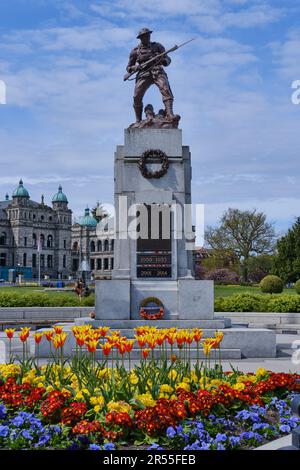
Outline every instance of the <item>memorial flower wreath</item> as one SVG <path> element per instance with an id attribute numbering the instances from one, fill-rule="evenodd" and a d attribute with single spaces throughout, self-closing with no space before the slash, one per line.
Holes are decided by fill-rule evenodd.
<path id="1" fill-rule="evenodd" d="M 141 317 L 146 319 L 149 320 L 156 320 L 162 318 L 164 315 L 164 308 L 162 303 L 158 298 L 154 297 L 146 297 L 140 304 L 140 311 L 139 313 Z M 153 313 L 147 312 L 147 306 L 151 303 L 152 303 L 156 304 L 159 310 L 157 313 Z"/>
<path id="2" fill-rule="evenodd" d="M 148 179 L 155 178 L 160 178 L 166 174 L 169 167 L 169 163 L 167 155 L 163 151 L 159 150 L 146 150 L 142 155 L 138 163 L 140 171 L 143 176 Z M 156 171 L 149 171 L 146 165 L 149 158 L 157 160 L 161 163 L 161 168 Z"/>

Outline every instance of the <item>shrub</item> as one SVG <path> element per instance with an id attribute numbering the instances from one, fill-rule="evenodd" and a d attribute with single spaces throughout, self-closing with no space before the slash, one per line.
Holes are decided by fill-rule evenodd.
<path id="1" fill-rule="evenodd" d="M 223 269 L 218 269 L 211 271 L 205 275 L 205 279 L 208 280 L 214 280 L 216 284 L 238 284 L 239 282 L 239 277 L 236 272 L 232 271 L 228 269 L 222 268 Z"/>
<path id="2" fill-rule="evenodd" d="M 300 312 L 300 297 L 286 294 L 274 296 L 272 295 L 267 295 L 244 293 L 215 299 L 215 311 L 224 312 L 280 312 Z"/>
<path id="3" fill-rule="evenodd" d="M 300 295 L 300 279 L 295 283 L 294 287 L 297 293 Z"/>
<path id="4" fill-rule="evenodd" d="M 270 275 L 266 276 L 261 280 L 260 285 L 262 292 L 271 294 L 276 293 L 281 293 L 283 290 L 283 281 L 277 276 L 273 275 Z"/>
<path id="5" fill-rule="evenodd" d="M 0 293 L 0 307 L 61 307 L 84 306 L 94 306 L 95 302 L 95 296 L 91 295 L 81 300 L 73 294 L 67 294 L 59 293 L 58 295 L 43 293 L 31 293 L 19 295 L 15 293 L 4 292 L 6 293 Z"/>

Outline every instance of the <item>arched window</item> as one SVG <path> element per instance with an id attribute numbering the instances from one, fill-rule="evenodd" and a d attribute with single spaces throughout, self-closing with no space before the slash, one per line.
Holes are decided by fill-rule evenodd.
<path id="1" fill-rule="evenodd" d="M 45 243 L 45 238 L 44 234 L 41 234 L 40 237 L 40 241 L 41 247 L 44 247 Z"/>
<path id="2" fill-rule="evenodd" d="M 37 245 L 37 237 L 35 233 L 33 233 L 33 236 L 32 241 L 33 239 L 32 243 L 35 248 Z"/>
<path id="3" fill-rule="evenodd" d="M 104 251 L 109 251 L 109 242 L 110 241 L 106 240 L 104 242 Z"/>
<path id="4" fill-rule="evenodd" d="M 47 248 L 52 248 L 53 244 L 53 237 L 52 235 L 48 235 L 47 240 Z"/>
<path id="5" fill-rule="evenodd" d="M 90 250 L 91 252 L 95 252 L 95 242 L 93 241 L 91 241 L 90 246 Z"/>
<path id="6" fill-rule="evenodd" d="M 102 244 L 101 240 L 98 240 L 97 245 L 97 250 L 98 252 L 102 251 Z"/>
<path id="7" fill-rule="evenodd" d="M 72 250 L 74 251 L 78 251 L 79 247 L 78 241 L 76 241 L 73 243 Z"/>
<path id="8" fill-rule="evenodd" d="M 0 244 L 1 246 L 6 245 L 7 241 L 7 237 L 6 232 L 2 232 L 0 236 Z"/>

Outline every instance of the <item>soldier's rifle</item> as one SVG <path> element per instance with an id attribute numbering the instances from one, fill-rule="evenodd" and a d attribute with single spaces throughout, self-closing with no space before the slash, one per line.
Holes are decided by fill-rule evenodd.
<path id="1" fill-rule="evenodd" d="M 141 72 L 140 76 L 149 71 L 155 65 L 165 56 L 170 53 L 173 52 L 196 39 L 197 38 L 193 38 L 189 40 L 178 45 L 175 45 L 171 48 L 170 49 L 159 54 L 140 65 L 134 67 L 136 68 L 131 72 L 126 73 L 124 77 L 124 81 L 130 80 L 128 81 L 130 81 L 135 79 L 136 77 L 130 78 L 134 75 Z"/>

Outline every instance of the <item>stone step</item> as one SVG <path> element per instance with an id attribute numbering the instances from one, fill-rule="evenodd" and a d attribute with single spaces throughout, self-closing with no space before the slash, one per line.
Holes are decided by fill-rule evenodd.
<path id="1" fill-rule="evenodd" d="M 221 359 L 241 359 L 241 349 L 229 348 L 231 349 L 221 349 Z M 141 352 L 139 348 L 134 348 L 130 354 L 130 358 L 135 360 L 141 359 Z M 100 360 L 104 359 L 104 354 L 103 356 L 102 350 L 96 349 L 96 359 Z M 182 350 L 177 349 L 179 348 L 174 348 L 172 353 L 178 357 L 183 354 Z M 191 350 L 191 359 L 197 359 L 197 351 L 194 347 Z M 154 358 L 159 359 L 161 355 L 159 349 L 154 349 Z M 199 350 L 199 358 L 203 361 L 205 358 L 203 351 Z M 214 361 L 215 356 L 214 350 L 211 354 L 211 361 Z M 128 355 L 127 352 L 124 356 L 124 360 L 128 360 Z M 73 349 L 71 354 L 75 355 L 77 350 Z M 116 352 L 114 349 L 114 359 L 116 359 Z M 168 359 L 170 356 L 170 351 L 168 348 Z M 148 357 L 151 358 L 151 350 Z M 218 361 L 218 350 L 216 356 Z M 119 359 L 121 362 L 121 357 L 119 354 Z M 111 359 L 111 356 L 108 357 Z"/>
<path id="2" fill-rule="evenodd" d="M 123 336 L 127 337 L 128 339 L 132 339 L 134 338 L 136 333 L 134 329 L 120 329 L 112 328 L 111 327 L 110 332 L 120 332 L 120 335 Z M 202 329 L 203 333 L 203 338 L 209 337 L 214 335 L 217 329 L 215 328 L 213 329 Z M 219 328 L 218 331 L 221 331 L 225 328 Z"/>
<path id="3" fill-rule="evenodd" d="M 117 330 L 128 329 L 132 329 L 143 326 L 154 326 L 160 328 L 168 328 L 175 327 L 179 329 L 190 329 L 194 328 L 209 329 L 215 329 L 231 328 L 231 320 L 226 318 L 222 319 L 213 320 L 157 320 L 153 321 L 141 320 L 93 320 L 88 317 L 83 317 L 75 320 L 76 325 L 91 324 L 95 327 L 104 326 L 108 326 L 113 329 L 119 329 Z"/>

